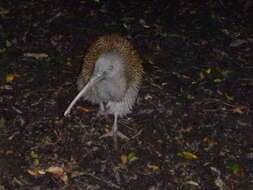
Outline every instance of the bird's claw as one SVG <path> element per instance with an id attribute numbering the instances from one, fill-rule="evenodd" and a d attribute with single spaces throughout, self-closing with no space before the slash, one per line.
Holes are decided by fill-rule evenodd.
<path id="1" fill-rule="evenodd" d="M 130 139 L 128 137 L 119 131 L 117 131 L 116 134 L 117 136 L 124 140 L 128 141 Z M 114 135 L 113 130 L 99 137 L 101 139 L 102 138 L 109 137 L 113 137 Z"/>

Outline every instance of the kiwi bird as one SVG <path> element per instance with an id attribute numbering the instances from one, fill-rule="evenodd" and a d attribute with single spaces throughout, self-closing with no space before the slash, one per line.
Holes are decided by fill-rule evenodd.
<path id="1" fill-rule="evenodd" d="M 127 39 L 123 38 L 115 34 L 100 37 L 98 40 L 89 47 L 85 56 L 84 57 L 84 62 L 82 66 L 82 69 L 77 81 L 77 85 L 79 92 L 64 113 L 65 117 L 79 98 L 81 97 L 95 104 L 99 104 L 99 113 L 106 114 L 110 114 L 114 115 L 114 121 L 111 132 L 109 132 L 101 137 L 113 136 L 115 150 L 117 147 L 117 136 L 127 139 L 129 139 L 118 130 L 118 117 L 122 117 L 131 112 L 131 110 L 136 100 L 143 77 L 143 71 L 142 62 L 137 52 L 132 45 Z"/>

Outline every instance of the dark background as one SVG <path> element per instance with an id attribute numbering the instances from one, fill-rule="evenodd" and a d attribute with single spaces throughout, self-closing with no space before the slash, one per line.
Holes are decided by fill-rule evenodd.
<path id="1" fill-rule="evenodd" d="M 251 0 L 183 1 L 122 1 L 89 0 L 77 1 L 18 1 L 0 1 L 0 185 L 0 189 L 30 189 L 34 190 L 59 189 L 146 189 L 150 190 L 181 189 L 225 190 L 229 189 L 244 190 L 253 188 L 252 179 L 253 141 L 252 137 L 253 81 L 253 39 L 252 22 L 253 5 Z M 97 106 L 79 101 L 68 118 L 63 117 L 63 112 L 77 93 L 76 82 L 86 49 L 98 36 L 116 33 L 128 39 L 139 53 L 142 59 L 145 72 L 144 81 L 132 114 L 119 120 L 120 130 L 132 138 L 127 142 L 119 141 L 119 151 L 113 150 L 112 138 L 99 139 L 100 136 L 111 129 L 113 118 L 96 118 Z"/>

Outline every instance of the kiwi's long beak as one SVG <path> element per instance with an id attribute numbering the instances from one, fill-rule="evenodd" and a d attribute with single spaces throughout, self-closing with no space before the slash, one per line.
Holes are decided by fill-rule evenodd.
<path id="1" fill-rule="evenodd" d="M 64 114 L 64 116 L 67 116 L 70 112 L 70 111 L 75 104 L 86 91 L 93 86 L 99 81 L 104 78 L 104 73 L 96 73 L 98 74 L 94 74 L 88 82 L 81 90 L 73 100 L 65 111 Z"/>

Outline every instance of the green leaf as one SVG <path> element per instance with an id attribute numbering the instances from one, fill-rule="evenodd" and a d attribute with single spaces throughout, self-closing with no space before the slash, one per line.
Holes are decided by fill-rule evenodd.
<path id="1" fill-rule="evenodd" d="M 33 151 L 32 150 L 30 154 L 32 159 L 35 159 L 39 157 L 38 154 Z"/>
<path id="2" fill-rule="evenodd" d="M 135 160 L 136 158 L 137 160 L 136 153 L 132 152 L 128 154 L 128 159 L 131 161 Z"/>
<path id="3" fill-rule="evenodd" d="M 236 173 L 240 171 L 242 169 L 240 165 L 236 164 L 234 164 L 228 167 L 228 169 L 234 173 Z"/>
<path id="4" fill-rule="evenodd" d="M 187 97 L 188 101 L 189 100 L 195 99 L 194 98 L 192 95 L 188 94 Z"/>
<path id="5" fill-rule="evenodd" d="M 0 128 L 6 127 L 5 126 L 5 118 L 4 117 L 0 117 Z"/>
<path id="6" fill-rule="evenodd" d="M 209 68 L 204 71 L 208 74 L 210 74 L 212 70 L 213 69 Z"/>
<path id="7" fill-rule="evenodd" d="M 190 152 L 181 152 L 180 155 L 185 158 L 189 160 L 198 159 L 198 156 Z"/>
<path id="8" fill-rule="evenodd" d="M 6 48 L 2 48 L 1 50 L 0 48 L 0 53 L 4 53 L 6 50 Z"/>
<path id="9" fill-rule="evenodd" d="M 213 80 L 215 83 L 221 83 L 223 81 L 219 78 L 217 78 Z"/>
<path id="10" fill-rule="evenodd" d="M 226 96 L 227 100 L 232 101 L 234 100 L 234 97 L 233 96 L 229 96 L 226 92 L 225 94 L 225 98 Z"/>
<path id="11" fill-rule="evenodd" d="M 10 41 L 8 40 L 6 40 L 5 44 L 7 48 L 11 47 L 12 45 Z"/>
<path id="12" fill-rule="evenodd" d="M 38 166 L 40 164 L 38 159 L 34 159 L 36 160 L 33 160 L 33 166 Z"/>

